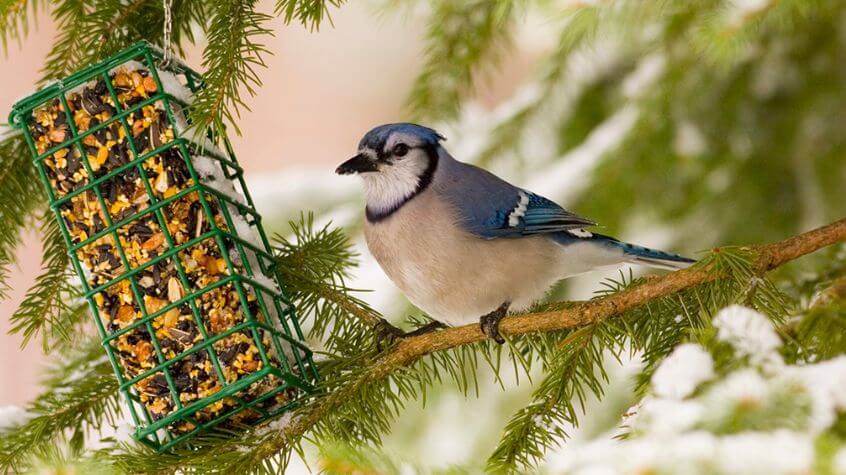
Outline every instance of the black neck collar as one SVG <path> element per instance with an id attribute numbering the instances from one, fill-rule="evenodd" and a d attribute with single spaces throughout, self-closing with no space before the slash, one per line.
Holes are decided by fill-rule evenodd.
<path id="1" fill-rule="evenodd" d="M 426 169 L 420 177 L 417 185 L 414 191 L 405 198 L 392 206 L 383 210 L 378 211 L 374 211 L 367 207 L 365 211 L 367 221 L 371 223 L 379 222 L 386 219 L 415 197 L 428 188 L 431 183 L 439 161 L 437 149 L 435 145 L 427 145 L 422 148 L 426 153 L 429 159 L 428 165 Z"/>

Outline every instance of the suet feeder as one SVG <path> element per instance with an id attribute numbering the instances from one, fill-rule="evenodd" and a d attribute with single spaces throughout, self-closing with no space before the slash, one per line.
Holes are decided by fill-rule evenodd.
<path id="1" fill-rule="evenodd" d="M 22 130 L 65 241 L 105 349 L 135 425 L 135 439 L 164 451 L 213 426 L 232 428 L 258 423 L 293 408 L 311 391 L 318 376 L 292 306 L 281 286 L 269 243 L 225 133 L 197 133 L 189 123 L 190 96 L 203 87 L 201 76 L 177 61 L 162 62 L 162 52 L 143 41 L 42 90 L 15 104 L 9 122 Z"/>

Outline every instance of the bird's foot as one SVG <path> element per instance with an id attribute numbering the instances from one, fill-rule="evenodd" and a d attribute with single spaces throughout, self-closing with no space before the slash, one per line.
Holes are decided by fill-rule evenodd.
<path id="1" fill-rule="evenodd" d="M 394 326 L 385 319 L 381 319 L 374 327 L 377 351 L 382 351 L 382 349 L 392 346 L 396 341 L 405 336 L 405 332 Z"/>
<path id="2" fill-rule="evenodd" d="M 409 332 L 404 332 L 400 329 L 394 326 L 384 319 L 380 319 L 374 328 L 376 335 L 376 343 L 378 352 L 390 346 L 400 339 L 407 337 L 423 335 L 439 329 L 445 328 L 446 325 L 437 321 L 433 321 L 414 330 Z"/>
<path id="3" fill-rule="evenodd" d="M 484 334 L 498 343 L 501 344 L 505 342 L 504 338 L 499 334 L 499 324 L 502 319 L 507 313 L 510 303 L 506 301 L 495 310 L 487 314 L 480 317 L 480 325 L 481 329 Z"/>
<path id="4" fill-rule="evenodd" d="M 432 321 L 412 331 L 405 333 L 404 336 L 417 336 L 429 333 L 436 330 L 445 328 L 448 326 L 443 323 L 436 321 Z"/>

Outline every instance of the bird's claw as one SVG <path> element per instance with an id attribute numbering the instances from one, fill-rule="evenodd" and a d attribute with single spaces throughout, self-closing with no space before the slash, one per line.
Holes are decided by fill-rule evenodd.
<path id="1" fill-rule="evenodd" d="M 394 326 L 385 319 L 381 319 L 374 327 L 377 351 L 381 351 L 385 348 L 392 346 L 398 340 L 405 336 L 405 332 Z"/>
<path id="2" fill-rule="evenodd" d="M 448 326 L 446 324 L 436 321 L 432 321 L 412 331 L 405 333 L 404 336 L 417 336 L 426 334 L 434 331 L 440 329 L 446 328 Z"/>
<path id="3" fill-rule="evenodd" d="M 510 302 L 505 302 L 495 310 L 487 314 L 480 317 L 480 326 L 483 333 L 490 338 L 499 344 L 503 344 L 505 341 L 499 332 L 499 323 L 506 314 L 510 305 Z"/>
<path id="4" fill-rule="evenodd" d="M 384 319 L 380 319 L 380 321 L 375 325 L 374 330 L 376 334 L 376 344 L 378 352 L 391 346 L 402 338 L 423 335 L 439 329 L 446 328 L 447 325 L 437 321 L 433 321 L 414 330 L 409 332 L 405 332 L 394 326 Z"/>

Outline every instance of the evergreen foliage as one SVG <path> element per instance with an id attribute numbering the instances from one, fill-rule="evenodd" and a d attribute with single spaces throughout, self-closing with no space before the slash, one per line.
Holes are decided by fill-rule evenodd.
<path id="1" fill-rule="evenodd" d="M 504 319 L 505 346 L 491 344 L 473 325 L 403 340 L 379 352 L 373 328 L 382 317 L 349 283 L 358 259 L 349 236 L 356 230 L 316 225 L 312 215 L 303 215 L 275 240 L 278 268 L 308 329 L 310 346 L 318 351 L 322 387 L 305 405 L 264 427 L 204 434 L 187 446 L 161 454 L 102 435 L 121 418 L 116 383 L 99 344 L 86 336 L 86 313 L 68 271 L 67 256 L 20 135 L 2 136 L 0 151 L 0 292 L 24 230 L 38 230 L 43 242 L 42 272 L 12 319 L 14 331 L 64 354 L 44 380 L 44 392 L 27 407 L 28 420 L 0 435 L 0 471 L 71 468 L 88 473 L 237 472 L 276 473 L 315 444 L 319 449 L 314 467 L 330 473 L 400 471 L 402 458 L 378 448 L 409 405 L 447 387 L 471 399 L 481 392 L 480 378 L 492 375 L 503 388 L 508 376 L 531 388 L 531 398 L 509 417 L 496 447 L 466 467 L 449 467 L 444 473 L 536 471 L 582 422 L 594 399 L 605 397 L 614 361 L 639 360 L 633 396 L 640 401 L 656 395 L 655 374 L 682 343 L 696 343 L 713 359 L 714 377 L 689 397 L 697 403 L 738 371 L 757 367 L 754 358 L 723 340 L 714 320 L 721 310 L 737 303 L 767 316 L 779 338 L 778 358 L 798 367 L 846 354 L 846 248 L 838 244 L 798 263 L 779 267 L 788 261 L 846 239 L 846 221 L 771 247 L 751 245 L 780 240 L 846 215 L 841 191 L 846 175 L 843 121 L 846 112 L 844 6 L 841 2 L 796 0 L 737 2 L 717 0 L 576 2 L 563 9 L 557 2 L 443 1 L 430 3 L 424 65 L 408 99 L 409 111 L 424 121 L 443 120 L 460 129 L 469 121 L 467 104 L 485 75 L 490 75 L 519 40 L 526 14 L 541 13 L 556 40 L 540 59 L 536 79 L 496 114 L 471 160 L 530 180 L 557 176 L 562 168 L 582 167 L 576 184 L 554 197 L 603 224 L 613 234 L 624 234 L 639 222 L 672 223 L 671 241 L 689 251 L 730 243 L 748 243 L 749 247 L 715 247 L 691 270 L 653 278 L 621 274 L 588 302 L 543 303 L 527 316 Z M 205 89 L 193 99 L 192 120 L 199 126 L 237 128 L 238 112 L 247 109 L 240 91 L 257 94 L 267 51 L 262 43 L 279 21 L 317 29 L 343 0 L 277 0 L 273 14 L 256 11 L 256 1 L 174 0 L 172 47 L 177 52 L 204 36 Z M 138 39 L 156 40 L 163 34 L 163 2 L 149 0 L 61 0 L 49 6 L 60 32 L 45 62 L 42 84 L 100 59 Z M 716 435 L 805 429 L 810 405 L 800 389 L 787 385 L 758 411 L 730 407 L 698 427 Z M 0 0 L 0 34 L 4 44 L 26 40 L 26 21 L 45 8 L 40 2 Z M 813 461 L 822 472 L 833 470 L 834 456 L 845 444 L 842 412 L 834 422 L 812 436 L 822 454 Z M 649 426 L 634 425 L 626 440 L 649 436 Z M 614 415 L 611 429 L 619 428 L 621 414 Z M 417 471 L 442 473 L 420 464 Z"/>

